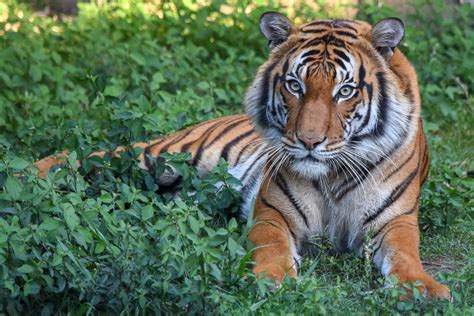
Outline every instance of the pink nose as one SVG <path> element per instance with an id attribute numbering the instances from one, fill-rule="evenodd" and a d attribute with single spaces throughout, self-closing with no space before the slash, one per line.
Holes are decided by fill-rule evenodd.
<path id="1" fill-rule="evenodd" d="M 300 141 L 304 144 L 306 148 L 310 150 L 314 149 L 317 145 L 323 142 L 326 138 L 316 137 L 307 137 L 303 135 L 298 135 L 297 137 L 299 141 Z"/>

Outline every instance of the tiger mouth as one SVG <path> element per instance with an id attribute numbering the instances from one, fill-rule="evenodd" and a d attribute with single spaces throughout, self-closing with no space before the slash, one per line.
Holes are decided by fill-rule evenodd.
<path id="1" fill-rule="evenodd" d="M 335 158 L 340 154 L 342 146 L 337 148 L 332 149 L 315 151 L 307 151 L 305 156 L 304 154 L 304 156 L 296 154 L 290 151 L 290 156 L 291 154 L 293 156 L 293 160 L 296 161 L 303 162 L 301 161 L 316 162 L 323 163 Z"/>
<path id="2" fill-rule="evenodd" d="M 325 161 L 311 155 L 309 155 L 303 158 L 297 159 L 297 161 L 302 162 L 311 162 L 324 163 Z"/>

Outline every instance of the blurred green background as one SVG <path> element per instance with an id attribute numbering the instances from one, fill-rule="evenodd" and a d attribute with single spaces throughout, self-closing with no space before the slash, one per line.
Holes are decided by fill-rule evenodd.
<path id="1" fill-rule="evenodd" d="M 25 1 L 3 0 L 0 4 L 0 314 L 117 313 L 130 314 L 170 313 L 301 314 L 390 314 L 394 313 L 473 314 L 473 170 L 474 10 L 466 1 L 360 1 L 133 1 L 129 0 L 80 2 L 49 0 Z M 374 22 L 387 16 L 400 16 L 408 29 L 401 47 L 417 69 L 423 103 L 423 118 L 431 149 L 432 170 L 423 191 L 420 221 L 423 232 L 421 249 L 425 266 L 453 291 L 453 302 L 428 302 L 421 297 L 405 302 L 398 302 L 398 289 L 384 289 L 381 276 L 364 257 L 329 254 L 327 241 L 314 242 L 314 251 L 303 263 L 299 280 L 288 280 L 279 288 L 271 290 L 251 274 L 250 246 L 245 242 L 249 224 L 236 213 L 239 196 L 231 187 L 233 181 L 223 163 L 207 177 L 198 177 L 195 170 L 185 165 L 186 155 L 168 157 L 183 176 L 183 193 L 176 199 L 159 193 L 151 175 L 135 167 L 133 152 L 119 160 L 91 161 L 103 171 L 99 176 L 89 180 L 74 169 L 61 171 L 43 180 L 37 178 L 29 166 L 37 159 L 68 147 L 79 158 L 86 157 L 93 151 L 153 138 L 211 118 L 241 112 L 243 96 L 258 67 L 268 56 L 266 41 L 258 30 L 258 17 L 266 10 L 275 10 L 286 14 L 297 23 L 328 17 L 354 18 Z M 223 180 L 225 187 L 217 190 L 212 184 Z"/>

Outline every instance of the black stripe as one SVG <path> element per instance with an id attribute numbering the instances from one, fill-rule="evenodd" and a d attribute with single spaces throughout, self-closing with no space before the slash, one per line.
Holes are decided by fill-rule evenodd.
<path id="1" fill-rule="evenodd" d="M 257 166 L 257 162 L 263 158 L 267 155 L 267 151 L 265 149 L 255 160 L 253 163 L 254 166 Z M 244 183 L 245 183 L 245 179 L 246 179 L 251 170 L 253 170 L 253 166 L 249 168 L 248 168 L 242 176 L 241 178 L 241 182 Z"/>
<path id="2" fill-rule="evenodd" d="M 301 32 L 304 33 L 311 33 L 315 34 L 327 32 L 329 30 L 327 29 L 302 29 Z"/>
<path id="3" fill-rule="evenodd" d="M 425 183 L 424 182 L 428 176 L 429 172 L 429 158 L 428 149 L 426 144 L 425 142 L 424 148 L 425 146 L 424 150 L 422 166 L 422 175 L 426 175 L 421 179 L 421 183 Z M 421 146 L 420 144 L 419 146 Z"/>
<path id="4" fill-rule="evenodd" d="M 424 170 L 428 168 L 429 166 L 429 162 L 428 155 L 424 155 L 424 158 L 422 164 L 422 170 Z"/>
<path id="5" fill-rule="evenodd" d="M 196 140 L 205 138 L 204 139 L 202 143 L 201 141 L 201 144 L 206 141 L 212 132 L 217 128 L 226 123 L 228 123 L 225 121 L 218 121 L 207 129 L 206 128 L 206 132 L 196 139 L 182 145 L 180 151 L 181 152 L 187 152 L 189 151 L 189 147 L 196 143 Z"/>
<path id="6" fill-rule="evenodd" d="M 374 169 L 376 165 L 380 164 L 385 158 L 381 158 L 380 160 L 375 163 L 368 165 L 369 164 L 362 165 L 365 167 L 361 169 L 361 166 L 354 168 L 353 172 L 357 174 L 351 178 L 346 179 L 338 188 L 333 198 L 337 201 L 341 200 L 346 194 L 354 189 L 359 186 L 359 182 L 362 183 L 366 179 L 370 172 Z"/>
<path id="7" fill-rule="evenodd" d="M 374 131 L 375 137 L 382 137 L 385 133 L 385 128 L 387 117 L 387 112 L 389 104 L 388 103 L 388 98 L 386 89 L 386 78 L 382 72 L 377 72 L 376 75 L 377 80 L 379 89 L 379 101 L 378 103 L 379 115 Z"/>
<path id="8" fill-rule="evenodd" d="M 287 55 L 290 57 L 293 53 L 295 53 L 300 47 L 298 46 L 293 47 L 290 51 L 289 51 Z M 302 40 L 303 42 L 307 40 Z"/>
<path id="9" fill-rule="evenodd" d="M 357 32 L 357 29 L 350 25 L 349 23 L 353 23 L 352 21 L 340 20 L 331 20 L 329 21 L 317 21 L 311 22 L 305 25 L 305 27 L 321 25 L 326 26 L 332 28 L 346 28 L 354 31 Z"/>
<path id="10" fill-rule="evenodd" d="M 423 156 L 423 161 L 427 160 L 429 156 L 428 148 L 426 147 L 428 147 L 426 141 L 426 139 L 423 135 L 423 143 L 424 147 Z M 420 145 L 421 147 L 421 144 Z"/>
<path id="11" fill-rule="evenodd" d="M 244 153 L 250 146 L 254 144 L 254 140 L 255 141 L 260 137 L 256 136 L 247 143 L 240 151 L 236 159 L 235 165 L 238 165 Z"/>
<path id="12" fill-rule="evenodd" d="M 191 128 L 186 132 L 181 134 L 181 135 L 174 138 L 164 146 L 160 149 L 160 153 L 163 152 L 167 152 L 170 146 L 171 146 L 182 140 L 190 134 L 196 128 Z"/>
<path id="13" fill-rule="evenodd" d="M 357 34 L 357 32 L 356 28 L 353 27 L 346 23 L 342 24 L 344 25 L 341 24 L 341 26 L 344 26 L 342 27 L 350 29 L 356 32 Z"/>
<path id="14" fill-rule="evenodd" d="M 377 247 L 375 248 L 374 249 L 372 253 L 374 257 L 381 248 L 381 246 L 382 246 L 386 236 L 386 234 L 384 234 Z"/>
<path id="15" fill-rule="evenodd" d="M 250 201 L 254 200 L 253 199 L 258 193 L 254 195 L 249 197 L 249 194 L 253 192 L 252 191 L 256 185 L 257 183 L 256 175 L 254 174 L 252 178 L 245 184 L 243 186 L 240 193 L 241 197 L 242 205 L 247 202 L 248 199 L 252 199 Z M 242 179 L 241 178 L 241 183 L 243 183 Z"/>
<path id="16" fill-rule="evenodd" d="M 301 58 L 305 58 L 311 55 L 315 55 L 320 54 L 321 51 L 316 49 L 312 49 L 314 50 L 310 50 L 302 55 Z"/>
<path id="17" fill-rule="evenodd" d="M 305 59 L 298 65 L 298 66 L 296 70 L 296 71 L 299 75 L 300 69 L 300 68 L 313 61 L 318 60 L 315 58 L 309 57 Z"/>
<path id="18" fill-rule="evenodd" d="M 246 118 L 242 118 L 235 121 L 227 126 L 207 145 L 205 144 L 208 139 L 210 135 L 202 142 L 196 154 L 192 160 L 192 165 L 195 166 L 198 164 L 205 149 L 209 148 L 211 146 L 221 138 L 231 131 L 238 125 L 246 121 Z"/>
<path id="19" fill-rule="evenodd" d="M 282 69 L 283 75 L 284 76 L 285 76 L 288 70 L 289 64 L 289 59 L 290 59 L 288 56 L 284 64 Z"/>
<path id="20" fill-rule="evenodd" d="M 372 104 L 373 89 L 373 85 L 371 84 L 364 83 L 365 88 L 366 87 L 368 95 L 368 99 L 369 99 L 368 103 L 368 107 L 367 112 L 365 116 L 363 121 L 359 127 L 357 133 L 361 132 L 368 124 L 371 116 Z"/>
<path id="21" fill-rule="evenodd" d="M 299 149 L 299 147 L 294 145 L 295 144 L 291 143 L 291 139 L 290 141 L 287 137 L 281 139 L 281 142 L 290 148 L 297 149 Z"/>
<path id="22" fill-rule="evenodd" d="M 359 82 L 359 87 L 362 88 L 364 87 L 366 83 L 365 82 L 366 71 L 364 65 L 363 59 L 361 57 L 361 64 L 359 68 L 359 79 L 358 77 L 360 84 Z"/>
<path id="23" fill-rule="evenodd" d="M 322 42 L 321 38 L 316 38 L 318 39 L 313 39 L 308 42 L 301 47 L 302 50 L 310 47 L 320 45 Z"/>
<path id="24" fill-rule="evenodd" d="M 326 35 L 321 38 L 321 39 L 324 43 L 339 47 L 341 47 L 345 48 L 345 41 L 342 40 L 333 36 L 334 35 Z"/>
<path id="25" fill-rule="evenodd" d="M 155 142 L 147 146 L 144 151 L 147 151 L 147 149 L 149 153 L 151 153 L 152 147 L 158 146 L 159 145 L 164 142 L 168 140 L 171 141 L 171 140 L 169 139 L 173 137 L 162 137 L 162 138 Z"/>
<path id="26" fill-rule="evenodd" d="M 334 24 L 329 21 L 315 21 L 311 22 L 305 25 L 305 27 L 311 26 L 324 25 L 322 26 L 332 27 L 333 25 Z"/>
<path id="27" fill-rule="evenodd" d="M 300 267 L 300 264 L 298 260 L 296 259 L 298 258 L 293 257 L 293 261 L 296 263 L 296 267 L 299 271 Z"/>
<path id="28" fill-rule="evenodd" d="M 345 28 L 355 31 L 357 34 L 357 29 L 351 26 L 349 23 L 353 23 L 352 21 L 336 20 L 336 27 Z"/>
<path id="29" fill-rule="evenodd" d="M 411 89 L 410 84 L 411 83 L 407 83 L 406 90 L 405 88 L 404 94 L 409 100 L 411 104 L 414 104 L 415 102 L 415 97 Z"/>
<path id="30" fill-rule="evenodd" d="M 349 81 L 349 78 L 351 82 L 353 82 L 353 78 L 351 78 L 351 74 L 348 72 L 347 72 L 343 80 L 343 82 L 345 82 Z"/>
<path id="31" fill-rule="evenodd" d="M 429 164 L 430 163 L 426 162 L 422 165 L 422 170 L 421 175 L 420 182 L 421 186 L 426 180 L 429 174 Z"/>
<path id="32" fill-rule="evenodd" d="M 277 122 L 278 127 L 283 129 L 284 127 L 284 122 L 280 122 L 278 119 L 278 114 L 281 114 L 281 109 L 277 108 L 276 101 L 276 96 L 275 98 L 276 92 L 276 87 L 281 77 L 280 74 L 276 74 L 274 78 L 272 96 L 272 114 L 274 117 L 276 124 Z M 276 112 L 278 111 L 279 113 Z"/>
<path id="33" fill-rule="evenodd" d="M 313 187 L 317 190 L 316 191 L 320 192 L 322 191 L 321 188 L 320 183 L 315 180 L 313 181 L 312 182 Z"/>
<path id="34" fill-rule="evenodd" d="M 245 117 L 237 119 L 232 123 L 228 125 L 205 147 L 208 148 L 213 145 L 213 144 L 219 140 L 229 132 L 236 126 L 241 124 L 244 123 L 248 119 Z"/>
<path id="35" fill-rule="evenodd" d="M 221 153 L 221 157 L 225 159 L 226 161 L 228 160 L 228 156 L 230 152 L 231 149 L 242 140 L 253 134 L 253 129 L 252 129 L 248 131 L 242 134 L 241 134 L 225 145 Z"/>
<path id="36" fill-rule="evenodd" d="M 240 117 L 235 117 L 231 119 L 227 118 L 219 120 L 219 119 L 214 121 L 207 125 L 206 131 L 199 137 L 198 138 L 187 143 L 182 146 L 180 152 L 188 152 L 189 147 L 195 144 L 197 140 L 201 140 L 203 139 L 205 140 L 201 141 L 201 146 L 204 144 L 212 133 L 214 131 L 221 126 L 238 120 L 242 120 L 242 118 Z"/>
<path id="37" fill-rule="evenodd" d="M 367 86 L 367 91 L 369 99 L 369 102 L 372 103 L 373 91 L 373 84 L 371 83 L 369 84 L 365 83 L 366 88 Z"/>
<path id="38" fill-rule="evenodd" d="M 334 53 L 345 61 L 349 63 L 350 62 L 350 58 L 345 54 L 346 53 L 338 49 L 333 49 L 333 51 Z"/>
<path id="39" fill-rule="evenodd" d="M 389 225 L 395 221 L 402 216 L 409 215 L 413 213 L 418 208 L 420 195 L 417 196 L 415 204 L 412 208 L 406 212 L 396 216 L 388 221 L 380 228 L 373 234 L 372 238 L 374 239 Z"/>
<path id="40" fill-rule="evenodd" d="M 359 38 L 354 34 L 350 32 L 345 31 L 341 31 L 337 30 L 333 32 L 337 35 L 349 37 L 355 39 Z"/>
<path id="41" fill-rule="evenodd" d="M 370 137 L 379 138 L 385 135 L 385 129 L 387 119 L 387 115 L 389 104 L 389 100 L 386 89 L 386 79 L 381 71 L 376 74 L 379 87 L 379 95 L 378 110 L 379 114 L 378 116 L 376 125 L 372 133 L 364 133 L 366 134 L 356 136 L 351 139 L 353 141 L 361 141 L 364 137 Z M 399 138 L 400 142 L 395 145 L 391 152 L 393 153 L 403 142 L 407 133 L 407 129 L 403 129 L 403 135 Z M 414 106 L 410 111 L 408 118 L 407 127 L 411 123 L 412 119 L 412 115 L 414 111 Z"/>
<path id="42" fill-rule="evenodd" d="M 424 139 L 423 146 L 424 144 L 423 157 L 423 165 L 428 165 L 429 163 L 429 152 L 428 145 L 427 145 L 425 136 L 423 136 L 423 141 Z M 418 145 L 421 146 L 421 145 L 422 144 Z"/>
<path id="43" fill-rule="evenodd" d="M 414 145 L 413 149 L 408 157 L 394 170 L 387 176 L 383 179 L 383 182 L 385 182 L 390 178 L 396 173 L 402 169 L 411 159 L 414 156 L 416 149 Z"/>
<path id="44" fill-rule="evenodd" d="M 373 256 L 377 255 L 376 254 L 380 249 L 383 244 L 384 241 L 389 232 L 391 232 L 393 229 L 403 227 L 414 227 L 418 228 L 419 226 L 416 224 L 405 222 L 403 222 L 390 227 L 385 233 L 382 237 L 376 248 L 374 248 L 373 252 Z"/>
<path id="45" fill-rule="evenodd" d="M 264 197 L 260 197 L 261 200 L 263 204 L 267 207 L 272 209 L 276 211 L 280 214 L 288 228 L 295 242 L 295 244 L 297 240 L 296 235 L 292 229 L 288 221 L 281 211 L 274 206 L 269 203 Z"/>
<path id="46" fill-rule="evenodd" d="M 257 114 L 257 121 L 260 126 L 268 126 L 268 120 L 266 114 L 268 102 L 269 94 L 269 90 L 270 80 L 273 71 L 277 65 L 281 61 L 278 59 L 273 63 L 271 64 L 265 69 L 261 83 L 260 95 L 259 98 L 258 105 L 260 109 Z"/>
<path id="47" fill-rule="evenodd" d="M 384 202 L 381 207 L 380 207 L 374 212 L 365 219 L 364 225 L 366 225 L 373 221 L 384 212 L 384 210 L 391 206 L 392 204 L 396 202 L 405 191 L 407 187 L 411 184 L 418 172 L 419 166 L 414 170 L 399 184 L 392 191 L 388 198 Z"/>
<path id="48" fill-rule="evenodd" d="M 158 183 L 158 189 L 156 192 L 156 193 L 161 195 L 166 193 L 170 193 L 173 194 L 180 190 L 181 189 L 180 185 L 182 180 L 182 176 L 180 174 L 172 183 L 165 185 L 159 185 Z"/>
<path id="49" fill-rule="evenodd" d="M 283 193 L 289 200 L 291 202 L 293 206 L 298 212 L 303 219 L 306 226 L 309 230 L 309 225 L 308 220 L 305 214 L 299 205 L 297 201 L 290 190 L 287 184 L 287 183 L 281 174 L 279 174 L 276 179 L 276 183 L 277 185 Z"/>
<path id="50" fill-rule="evenodd" d="M 342 68 L 347 71 L 347 69 L 344 63 L 339 59 L 334 59 L 334 63 L 335 62 Z"/>

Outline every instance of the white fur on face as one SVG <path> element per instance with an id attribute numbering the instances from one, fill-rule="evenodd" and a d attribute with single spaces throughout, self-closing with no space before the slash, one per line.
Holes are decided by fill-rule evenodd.
<path id="1" fill-rule="evenodd" d="M 327 164 L 313 160 L 307 159 L 303 159 L 301 160 L 297 160 L 292 163 L 290 167 L 293 171 L 307 179 L 311 180 L 313 179 L 317 179 L 328 174 L 330 170 L 329 166 Z"/>

